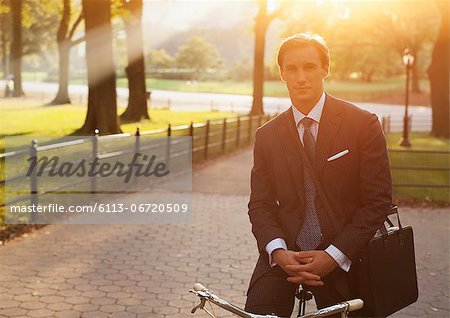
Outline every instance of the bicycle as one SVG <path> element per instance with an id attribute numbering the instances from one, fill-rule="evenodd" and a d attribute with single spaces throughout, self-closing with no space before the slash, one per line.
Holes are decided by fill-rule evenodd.
<path id="1" fill-rule="evenodd" d="M 196 283 L 190 291 L 192 293 L 196 294 L 200 299 L 200 303 L 191 310 L 191 313 L 195 313 L 196 309 L 203 309 L 211 318 L 216 318 L 211 305 L 212 312 L 205 308 L 206 301 L 207 302 L 211 303 L 228 311 L 242 318 L 282 318 L 274 315 L 259 315 L 250 313 L 238 307 L 219 297 L 199 283 Z M 323 317 L 328 317 L 335 314 L 341 314 L 341 318 L 348 317 L 349 312 L 358 310 L 363 307 L 363 302 L 360 298 L 343 302 L 321 309 L 311 313 L 302 315 L 301 315 L 300 311 L 298 317 L 304 318 Z"/>

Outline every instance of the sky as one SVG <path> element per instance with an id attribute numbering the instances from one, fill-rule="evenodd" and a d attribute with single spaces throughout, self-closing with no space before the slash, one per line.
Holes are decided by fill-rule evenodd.
<path id="1" fill-rule="evenodd" d="M 205 1 L 179 0 L 144 0 L 143 9 L 143 23 L 153 23 L 170 27 L 177 30 L 184 31 L 195 25 L 200 25 L 203 23 L 207 28 L 207 24 L 214 20 L 214 25 L 226 27 L 227 25 L 236 23 L 247 17 L 248 19 L 248 14 L 255 14 L 257 6 L 253 1 L 235 1 L 231 0 L 225 1 L 217 1 L 213 0 Z"/>

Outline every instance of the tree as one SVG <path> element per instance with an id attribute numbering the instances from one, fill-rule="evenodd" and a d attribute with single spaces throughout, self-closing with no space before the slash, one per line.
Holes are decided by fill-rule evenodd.
<path id="1" fill-rule="evenodd" d="M 405 48 L 409 48 L 416 58 L 411 69 L 412 73 L 411 82 L 413 92 L 421 92 L 419 82 L 421 75 L 422 66 L 421 55 L 425 44 L 432 41 L 436 30 L 436 9 L 426 1 L 416 1 L 413 6 L 407 1 L 402 2 L 392 2 L 385 5 L 382 11 L 382 15 L 378 22 L 379 27 L 376 29 L 379 39 L 387 40 L 389 44 L 399 55 L 403 54 Z"/>
<path id="2" fill-rule="evenodd" d="M 14 85 L 13 96 L 23 96 L 21 72 L 22 74 L 22 66 L 25 56 L 39 54 L 41 58 L 48 58 L 48 53 L 53 43 L 51 36 L 54 32 L 57 13 L 59 9 L 58 3 L 54 0 L 41 1 L 37 0 L 18 1 L 4 0 L 0 2 L 1 39 L 2 43 L 3 68 L 6 76 L 11 70 L 14 80 Z M 10 71 L 7 66 L 8 52 L 11 67 Z M 11 46 L 9 52 L 7 50 L 7 45 Z"/>
<path id="3" fill-rule="evenodd" d="M 441 20 L 439 33 L 432 54 L 432 61 L 428 71 L 430 82 L 431 95 L 432 113 L 432 136 L 439 137 L 450 138 L 450 115 L 449 111 L 450 107 L 449 94 L 449 75 L 450 71 L 449 66 L 450 47 L 449 8 L 447 1 L 435 1 L 441 14 Z"/>
<path id="4" fill-rule="evenodd" d="M 166 50 L 162 49 L 158 50 L 157 49 L 154 49 L 150 50 L 147 56 L 147 66 L 149 69 L 153 69 L 168 68 L 173 67 L 175 64 L 175 60 Z"/>
<path id="5" fill-rule="evenodd" d="M 271 14 L 268 13 L 267 4 L 267 0 L 258 0 L 259 9 L 255 19 L 254 30 L 255 34 L 253 80 L 253 98 L 252 107 L 250 113 L 252 115 L 259 115 L 264 113 L 263 106 L 263 96 L 264 74 L 264 68 L 265 38 L 268 27 L 273 20 L 281 15 L 282 10 L 285 7 L 281 6 Z"/>
<path id="6" fill-rule="evenodd" d="M 127 50 L 128 64 L 126 68 L 126 73 L 128 81 L 129 95 L 128 106 L 124 113 L 119 117 L 126 121 L 139 121 L 142 119 L 150 119 L 147 107 L 147 102 L 145 78 L 145 71 L 142 36 L 142 27 L 141 23 L 142 17 L 142 0 L 130 0 L 128 1 L 122 0 L 123 6 L 126 11 L 124 17 L 125 27 L 127 42 Z"/>
<path id="7" fill-rule="evenodd" d="M 230 77 L 237 81 L 243 81 L 250 80 L 252 79 L 253 63 L 251 59 L 250 58 L 246 58 L 246 59 L 239 60 L 234 62 L 231 68 L 230 73 Z"/>
<path id="8" fill-rule="evenodd" d="M 406 47 L 414 50 L 418 60 L 413 69 L 413 86 L 417 91 L 419 87 L 419 80 L 424 70 L 423 65 L 427 57 L 425 49 L 436 32 L 436 13 L 434 8 L 425 1 L 417 1 L 412 7 L 410 2 L 399 1 L 387 2 L 374 1 L 330 2 L 302 2 L 294 3 L 283 37 L 292 33 L 309 31 L 318 33 L 326 39 L 331 52 L 331 76 L 342 79 L 347 79 L 351 75 L 357 74 L 362 79 L 366 81 L 381 77 L 404 74 L 404 68 L 401 55 Z"/>
<path id="9" fill-rule="evenodd" d="M 83 0 L 82 5 L 85 22 L 86 48 L 87 72 L 89 93 L 88 98 L 88 106 L 86 118 L 83 125 L 77 133 L 84 134 L 93 134 L 95 129 L 99 129 L 101 134 L 112 134 L 120 132 L 117 114 L 116 89 L 116 75 L 113 61 L 111 15 L 111 0 Z"/>
<path id="10" fill-rule="evenodd" d="M 223 67 L 223 60 L 217 48 L 213 45 L 202 38 L 196 36 L 188 39 L 184 45 L 179 48 L 176 54 L 176 63 L 178 67 L 184 68 L 188 68 L 194 71 L 193 77 L 197 77 L 202 75 L 209 69 L 219 69 Z"/>
<path id="11" fill-rule="evenodd" d="M 10 52 L 11 52 L 12 66 L 12 71 L 14 83 L 13 93 L 13 97 L 20 97 L 24 95 L 22 87 L 22 76 L 21 72 L 22 66 L 22 0 L 14 0 L 9 4 L 11 5 L 12 19 L 13 26 L 12 29 L 13 34 Z"/>
<path id="12" fill-rule="evenodd" d="M 8 62 L 8 53 L 7 46 L 8 42 L 7 37 L 9 23 L 10 17 L 10 8 L 6 5 L 4 0 L 0 0 L 0 30 L 1 50 L 2 62 L 3 78 L 6 79 L 9 71 L 7 66 Z"/>
<path id="13" fill-rule="evenodd" d="M 78 16 L 72 26 L 70 28 L 70 21 L 72 13 L 72 9 L 71 0 L 63 0 L 63 5 L 61 17 L 57 34 L 57 40 L 59 59 L 59 67 L 58 71 L 59 77 L 59 84 L 58 91 L 54 99 L 50 103 L 50 105 L 57 105 L 69 103 L 71 102 L 68 92 L 69 78 L 69 67 L 70 51 L 72 47 L 84 41 L 84 36 L 74 41 L 71 41 L 76 30 L 83 18 L 82 11 Z"/>

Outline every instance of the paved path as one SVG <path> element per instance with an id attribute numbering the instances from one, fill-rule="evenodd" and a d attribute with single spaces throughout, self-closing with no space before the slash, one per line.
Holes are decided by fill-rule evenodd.
<path id="1" fill-rule="evenodd" d="M 198 280 L 225 298 L 242 306 L 245 301 L 245 292 L 256 258 L 256 245 L 251 233 L 246 211 L 249 189 L 249 172 L 251 165 L 251 150 L 246 150 L 217 161 L 208 163 L 194 172 L 194 209 L 192 225 L 51 225 L 27 236 L 0 247 L 0 317 L 97 317 L 191 317 L 190 310 L 197 301 L 187 290 Z M 404 209 L 402 213 L 404 223 L 415 226 L 417 260 L 420 292 L 419 302 L 392 316 L 395 317 L 449 317 L 449 213 L 443 209 Z M 193 317 L 208 317 L 203 312 Z"/>
<path id="2" fill-rule="evenodd" d="M 188 110 L 201 111 L 208 111 L 212 110 L 225 111 L 231 111 L 239 113 L 249 113 L 252 103 L 252 97 L 248 95 L 209 93 L 172 91 L 164 90 L 152 90 L 151 100 L 152 102 L 152 107 L 169 107 L 173 110 L 188 111 Z M 403 123 L 402 121 L 404 110 L 404 105 L 399 105 L 364 103 L 360 103 L 354 102 L 360 107 L 375 113 L 380 117 L 390 115 L 392 119 L 391 127 L 392 131 L 401 131 Z M 412 131 L 430 131 L 431 127 L 431 108 L 424 106 L 413 106 L 409 108 L 409 114 L 413 116 Z M 28 96 L 37 96 L 41 98 L 50 100 L 56 94 L 58 87 L 56 83 L 34 82 L 26 82 L 23 84 Z M 264 108 L 267 113 L 281 112 L 291 105 L 289 98 L 283 97 L 266 97 L 264 99 Z M 76 84 L 70 84 L 69 89 L 72 100 L 78 103 L 83 103 L 86 101 L 88 89 L 86 85 Z M 117 87 L 117 95 L 120 102 L 125 106 L 128 96 L 128 88 Z"/>

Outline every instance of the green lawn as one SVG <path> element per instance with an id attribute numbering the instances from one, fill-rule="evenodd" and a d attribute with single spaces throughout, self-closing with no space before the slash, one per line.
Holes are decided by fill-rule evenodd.
<path id="1" fill-rule="evenodd" d="M 395 169 L 395 167 L 405 167 L 422 168 L 426 167 L 443 168 L 450 168 L 450 154 L 442 153 L 432 153 L 429 151 L 450 151 L 450 139 L 434 138 L 430 137 L 428 133 L 412 133 L 410 140 L 412 146 L 409 150 L 425 150 L 429 153 L 400 152 L 390 151 L 390 159 L 392 168 L 393 184 L 439 185 L 446 185 L 450 184 L 450 175 L 449 171 L 412 170 Z M 417 187 L 404 187 L 394 186 L 394 197 L 398 199 L 406 199 L 435 201 L 450 202 L 450 188 Z M 387 136 L 388 147 L 393 150 L 406 150 L 398 144 L 401 138 L 401 133 L 392 133 Z"/>
<path id="2" fill-rule="evenodd" d="M 0 111 L 2 115 L 0 117 L 0 154 L 5 150 L 5 136 L 24 136 L 24 139 L 30 140 L 32 136 L 63 136 L 71 133 L 80 128 L 84 121 L 86 113 L 86 107 L 76 104 L 72 105 L 52 106 L 42 106 L 32 101 L 26 101 L 11 99 L 0 99 Z M 129 123 L 121 125 L 122 132 L 135 132 L 138 125 L 141 131 L 167 127 L 170 122 L 173 125 L 189 124 L 191 121 L 196 122 L 203 122 L 209 119 L 220 119 L 226 117 L 232 117 L 237 116 L 233 113 L 229 112 L 187 112 L 163 110 L 150 110 L 151 121 L 146 120 L 138 123 Z M 119 107 L 119 113 L 124 111 L 124 107 Z"/>

